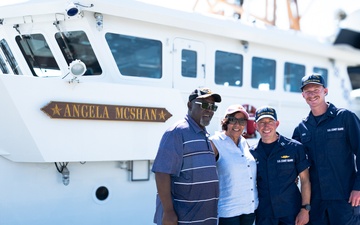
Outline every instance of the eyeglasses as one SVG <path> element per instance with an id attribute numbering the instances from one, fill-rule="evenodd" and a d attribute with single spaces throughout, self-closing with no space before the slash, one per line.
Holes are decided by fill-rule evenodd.
<path id="1" fill-rule="evenodd" d="M 248 120 L 247 120 L 243 118 L 228 117 L 228 120 L 229 124 L 236 125 L 234 124 L 239 123 L 239 125 L 244 126 L 246 125 Z"/>
<path id="2" fill-rule="evenodd" d="M 200 107 L 204 110 L 211 110 L 215 112 L 217 110 L 218 106 L 213 103 L 201 102 L 195 102 L 195 103 L 200 105 Z"/>

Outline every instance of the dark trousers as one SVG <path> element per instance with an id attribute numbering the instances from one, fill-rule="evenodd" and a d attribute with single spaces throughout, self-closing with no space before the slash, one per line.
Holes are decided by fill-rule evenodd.
<path id="1" fill-rule="evenodd" d="M 256 219 L 256 225 L 295 225 L 295 222 L 296 216 L 291 216 L 278 218 L 266 217 L 262 217 L 258 216 Z"/>
<path id="2" fill-rule="evenodd" d="M 353 208 L 346 200 L 319 200 L 313 199 L 311 202 L 310 220 L 308 225 L 344 225 L 351 224 L 350 221 L 352 218 L 354 213 Z M 358 224 L 357 222 L 353 224 Z"/>
<path id="3" fill-rule="evenodd" d="M 227 218 L 220 217 L 219 220 L 219 225 L 253 225 L 255 218 L 255 213 L 250 213 L 252 214 L 243 214 L 238 216 Z"/>

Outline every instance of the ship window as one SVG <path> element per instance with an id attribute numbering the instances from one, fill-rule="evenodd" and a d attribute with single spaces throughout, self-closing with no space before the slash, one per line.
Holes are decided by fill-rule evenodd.
<path id="1" fill-rule="evenodd" d="M 313 70 L 314 73 L 321 74 L 325 81 L 325 85 L 327 88 L 328 82 L 328 70 L 324 68 L 314 67 Z"/>
<path id="2" fill-rule="evenodd" d="M 302 78 L 305 74 L 305 66 L 303 65 L 292 63 L 287 62 L 285 63 L 284 74 L 284 90 L 288 92 L 301 92 L 301 80 Z"/>
<path id="3" fill-rule="evenodd" d="M 221 51 L 216 51 L 215 56 L 215 83 L 220 85 L 229 86 L 237 86 L 239 87 L 243 85 L 243 56 L 240 54 L 233 53 Z"/>
<path id="4" fill-rule="evenodd" d="M 11 69 L 12 69 L 13 73 L 18 75 L 21 74 L 21 71 L 19 67 L 17 62 L 14 57 L 5 39 L 2 39 L 0 42 L 0 48 L 2 52 L 6 58 L 7 63 L 9 64 Z M 6 69 L 7 73 L 9 72 L 8 69 Z"/>
<path id="5" fill-rule="evenodd" d="M 162 44 L 160 41 L 156 40 L 142 38 L 111 33 L 107 33 L 105 36 L 115 61 L 121 74 L 125 76 L 139 77 L 154 78 L 158 78 L 158 79 L 162 77 Z"/>
<path id="6" fill-rule="evenodd" d="M 186 77 L 190 77 L 194 78 L 196 77 L 197 67 L 197 53 L 196 51 L 188 50 L 183 49 L 182 51 L 181 60 L 182 61 L 181 64 L 182 68 L 181 71 L 182 76 Z"/>
<path id="7" fill-rule="evenodd" d="M 16 36 L 16 41 L 24 56 L 28 65 L 32 72 L 34 76 L 60 76 L 61 72 L 49 47 L 43 35 L 39 34 L 31 34 L 27 35 Z"/>
<path id="8" fill-rule="evenodd" d="M 59 32 L 55 34 L 56 40 L 66 60 L 67 64 L 69 64 L 73 61 L 77 59 L 82 61 L 86 66 L 86 71 L 84 76 L 89 75 L 98 75 L 102 74 L 102 70 L 94 52 L 90 43 L 84 31 L 72 31 L 70 32 Z"/>
<path id="9" fill-rule="evenodd" d="M 266 91 L 270 90 L 274 90 L 276 85 L 276 61 L 272 59 L 263 58 L 257 57 L 253 57 L 252 60 L 252 78 L 251 83 L 252 87 L 257 89 Z"/>
<path id="10" fill-rule="evenodd" d="M 1 55 L 0 56 L 0 68 L 2 73 L 4 74 L 8 74 L 9 72 L 6 65 L 5 61 Z"/>

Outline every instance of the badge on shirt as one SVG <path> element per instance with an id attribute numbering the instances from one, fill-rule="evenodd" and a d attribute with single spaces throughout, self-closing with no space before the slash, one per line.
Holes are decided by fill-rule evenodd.
<path id="1" fill-rule="evenodd" d="M 277 160 L 277 163 L 282 163 L 293 162 L 294 160 L 289 157 L 291 156 L 287 155 L 283 155 L 282 157 L 281 155 L 281 159 Z"/>

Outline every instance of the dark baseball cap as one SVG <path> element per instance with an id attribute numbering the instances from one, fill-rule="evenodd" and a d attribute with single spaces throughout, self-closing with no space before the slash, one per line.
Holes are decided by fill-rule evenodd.
<path id="1" fill-rule="evenodd" d="M 325 85 L 325 81 L 323 77 L 319 74 L 310 74 L 312 75 L 307 75 L 302 78 L 301 83 L 301 89 L 302 91 L 304 87 L 308 84 L 314 84 L 323 85 L 321 86 L 326 87 Z"/>
<path id="2" fill-rule="evenodd" d="M 215 102 L 221 102 L 221 97 L 220 95 L 213 92 L 208 88 L 198 88 L 200 89 L 196 89 L 190 94 L 189 98 L 189 102 L 190 102 L 195 99 L 203 98 L 207 98 L 212 96 L 213 97 Z"/>
<path id="3" fill-rule="evenodd" d="M 259 108 L 258 108 L 255 113 L 255 121 L 257 122 L 262 119 L 265 118 L 270 118 L 276 121 L 277 121 L 277 114 L 274 108 L 273 108 L 269 106 L 263 106 Z"/>

